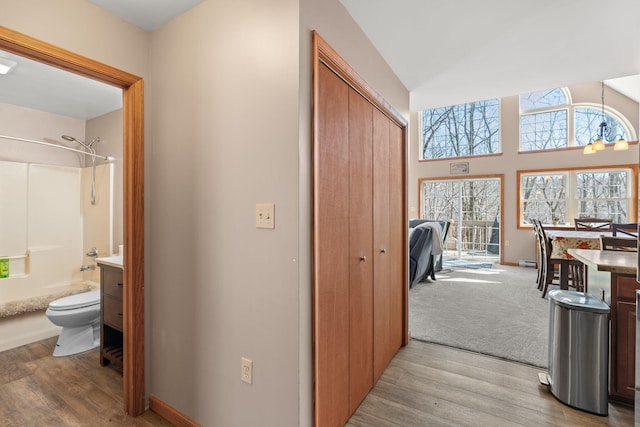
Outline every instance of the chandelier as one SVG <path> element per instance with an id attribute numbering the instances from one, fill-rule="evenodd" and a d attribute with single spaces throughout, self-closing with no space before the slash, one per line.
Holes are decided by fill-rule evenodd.
<path id="1" fill-rule="evenodd" d="M 604 80 L 601 83 L 601 96 L 602 108 L 601 113 L 602 119 L 596 136 L 584 147 L 583 152 L 585 154 L 591 154 L 605 149 L 605 143 L 612 143 L 615 139 L 614 150 L 628 150 L 628 142 L 620 134 L 612 135 L 614 131 L 606 122 L 606 118 L 604 106 Z"/>

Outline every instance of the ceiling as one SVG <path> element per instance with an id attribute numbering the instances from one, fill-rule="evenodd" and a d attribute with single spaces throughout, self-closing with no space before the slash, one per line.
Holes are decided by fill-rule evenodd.
<path id="1" fill-rule="evenodd" d="M 640 2 L 636 0 L 518 0 L 484 0 L 480 1 L 458 0 L 340 0 L 410 93 L 410 107 L 412 111 L 517 94 L 532 91 L 640 74 L 640 33 L 637 22 L 640 11 Z M 635 100 L 639 98 L 640 88 L 637 77 L 631 88 Z"/>
<path id="2" fill-rule="evenodd" d="M 185 12 L 203 1 L 204 0 L 89 0 L 90 2 L 107 10 L 129 22 L 134 24 L 148 31 L 153 31 L 177 16 Z"/>
<path id="3" fill-rule="evenodd" d="M 636 17 L 640 15 L 640 3 L 636 0 L 609 0 L 606 4 L 593 0 L 519 0 L 485 0 L 478 2 L 463 0 L 339 0 L 345 7 L 409 91 L 411 111 L 511 95 L 554 87 L 604 80 L 611 87 L 640 102 L 640 33 L 637 29 Z M 20 63 L 9 75 L 0 75 L 0 101 L 86 120 L 121 108 L 122 98 L 120 89 L 91 80 L 0 51 L 0 57 L 12 58 Z M 150 32 L 204 0 L 88 0 Z"/>

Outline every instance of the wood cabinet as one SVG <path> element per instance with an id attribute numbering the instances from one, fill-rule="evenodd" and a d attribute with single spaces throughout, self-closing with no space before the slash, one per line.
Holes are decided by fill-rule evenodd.
<path id="1" fill-rule="evenodd" d="M 611 347 L 610 380 L 610 399 L 633 403 L 635 394 L 635 353 L 636 331 L 636 306 L 635 295 L 640 286 L 634 275 L 611 273 Z"/>
<path id="2" fill-rule="evenodd" d="M 100 362 L 102 366 L 112 364 L 122 369 L 123 363 L 123 269 L 104 264 L 98 263 L 101 270 L 101 327 Z"/>
<path id="3" fill-rule="evenodd" d="M 369 392 L 403 342 L 403 320 L 406 298 L 407 231 L 405 210 L 406 198 L 406 147 L 404 129 L 324 63 L 318 66 L 314 151 L 314 362 L 316 426 L 343 425 Z"/>

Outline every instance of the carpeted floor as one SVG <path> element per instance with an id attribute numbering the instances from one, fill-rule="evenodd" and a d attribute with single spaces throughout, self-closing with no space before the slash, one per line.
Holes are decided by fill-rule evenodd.
<path id="1" fill-rule="evenodd" d="M 496 264 L 490 269 L 448 269 L 436 274 L 437 281 L 428 280 L 415 285 L 409 292 L 409 327 L 412 338 L 469 350 L 543 368 L 547 368 L 548 328 L 548 300 L 542 298 L 535 284 L 536 270 L 531 268 L 504 266 Z"/>

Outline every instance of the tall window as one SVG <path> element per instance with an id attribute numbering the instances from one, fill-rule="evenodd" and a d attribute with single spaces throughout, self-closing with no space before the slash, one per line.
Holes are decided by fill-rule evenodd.
<path id="1" fill-rule="evenodd" d="M 599 124 L 603 121 L 602 108 L 600 107 L 572 104 L 567 88 L 558 88 L 542 91 L 527 93 L 520 95 L 520 151 L 544 150 L 587 145 L 597 133 Z M 614 135 L 619 135 L 627 140 L 628 134 L 623 117 L 610 110 L 606 112 L 604 119 Z M 573 122 L 568 118 L 573 116 Z"/>
<path id="2" fill-rule="evenodd" d="M 634 196 L 631 192 L 634 169 L 609 169 L 583 170 L 519 172 L 520 200 L 520 225 L 527 224 L 530 218 L 540 219 L 544 224 L 551 224 L 571 226 L 574 218 L 585 217 L 611 218 L 615 223 L 636 222 L 638 216 L 633 211 Z"/>
<path id="3" fill-rule="evenodd" d="M 492 154 L 499 152 L 500 108 L 499 98 L 422 111 L 419 116 L 420 117 L 421 159 L 435 159 Z"/>

